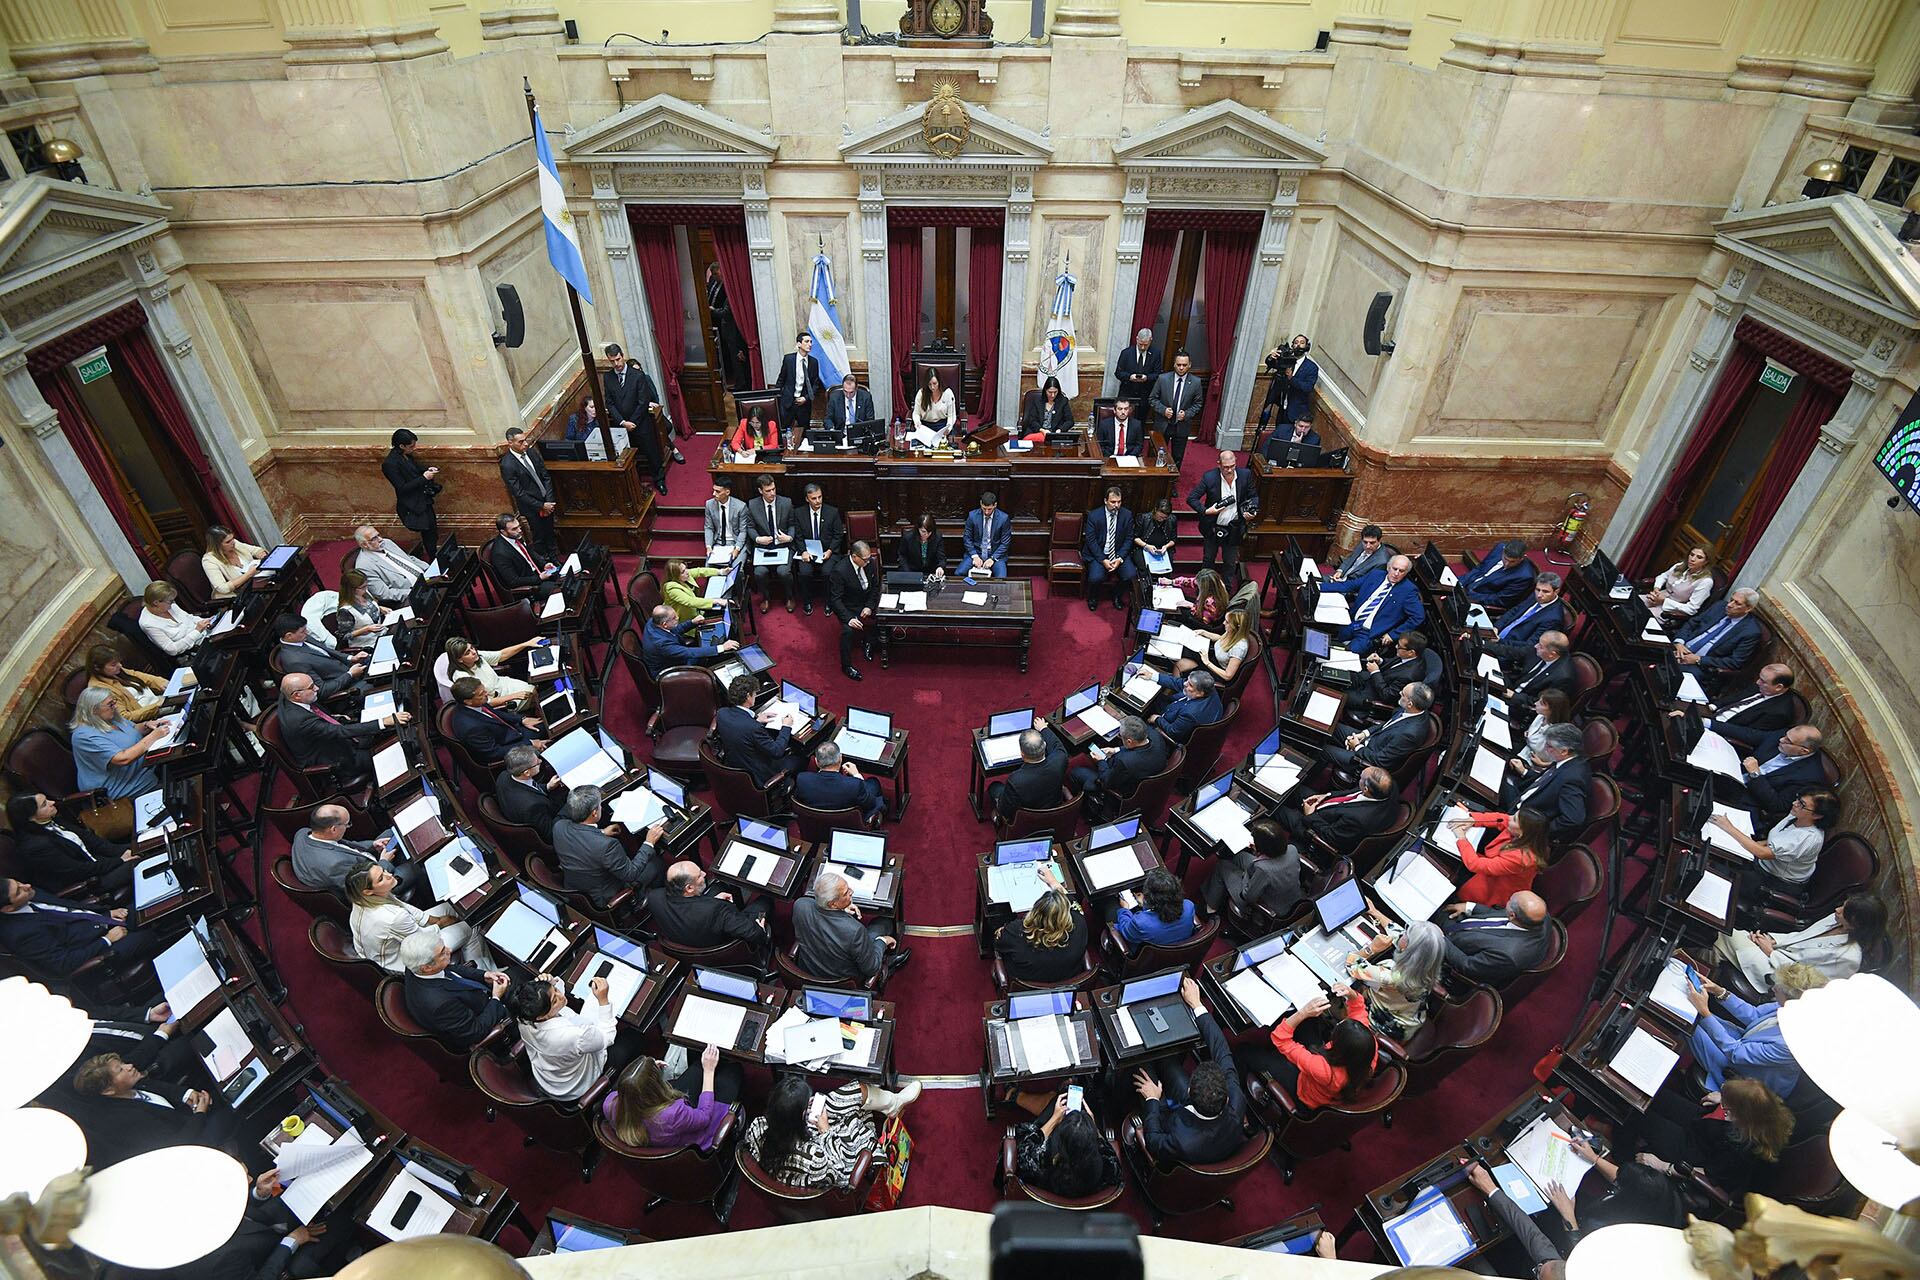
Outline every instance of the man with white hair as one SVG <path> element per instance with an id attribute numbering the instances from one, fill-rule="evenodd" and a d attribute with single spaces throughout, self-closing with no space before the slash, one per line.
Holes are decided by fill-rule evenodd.
<path id="1" fill-rule="evenodd" d="M 484 971 L 466 962 L 455 962 L 437 927 L 429 925 L 403 938 L 399 946 L 399 958 L 406 971 L 403 980 L 403 998 L 412 1017 L 456 1053 L 469 1051 L 510 1015 L 502 1000 L 510 981 L 505 971 Z"/>
<path id="2" fill-rule="evenodd" d="M 1701 612 L 1679 632 L 1674 645 L 1674 655 L 1681 666 L 1692 670 L 1710 696 L 1717 696 L 1732 674 L 1745 668 L 1763 639 L 1763 628 L 1753 612 L 1759 601 L 1759 592 L 1751 588 L 1739 588 L 1730 592 L 1723 601 Z"/>
<path id="3" fill-rule="evenodd" d="M 811 896 L 798 899 L 793 907 L 793 924 L 796 941 L 795 962 L 808 973 L 826 980 L 864 983 L 885 969 L 890 972 L 904 966 L 911 953 L 899 945 L 893 920 L 881 917 L 866 921 L 853 901 L 849 883 L 838 873 L 824 867 L 814 880 Z"/>
<path id="4" fill-rule="evenodd" d="M 401 550 L 399 546 L 385 539 L 373 525 L 362 525 L 354 531 L 358 550 L 354 566 L 366 576 L 369 593 L 383 603 L 397 606 L 405 603 L 414 586 L 427 570 L 426 564 Z"/>
<path id="5" fill-rule="evenodd" d="M 1117 397 L 1132 402 L 1132 417 L 1145 422 L 1146 402 L 1162 369 L 1161 355 L 1152 347 L 1152 329 L 1143 327 L 1136 333 L 1134 343 L 1119 356 L 1115 371 L 1118 384 Z"/>
<path id="6" fill-rule="evenodd" d="M 1322 581 L 1321 591 L 1347 595 L 1349 600 L 1352 622 L 1339 636 L 1340 642 L 1357 653 L 1367 653 L 1385 636 L 1397 634 L 1424 621 L 1424 608 L 1420 601 L 1418 589 L 1410 577 L 1411 559 L 1404 555 L 1395 555 L 1384 566 L 1356 579 Z"/>
<path id="7" fill-rule="evenodd" d="M 585 786 L 573 789 L 552 829 L 552 840 L 566 889 L 587 895 L 603 911 L 624 890 L 630 888 L 643 892 L 664 883 L 664 863 L 655 851 L 665 828 L 662 822 L 650 827 L 638 852 L 630 856 L 615 833 L 619 828 L 613 824 L 603 828 L 598 825 L 603 805 L 603 792 L 599 786 Z"/>

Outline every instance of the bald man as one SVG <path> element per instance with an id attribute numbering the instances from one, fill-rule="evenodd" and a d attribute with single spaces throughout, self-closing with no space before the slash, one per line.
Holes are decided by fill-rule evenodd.
<path id="1" fill-rule="evenodd" d="M 423 907 L 433 902 L 423 864 L 402 858 L 393 838 L 387 835 L 372 841 L 355 840 L 348 837 L 350 814 L 343 805 L 324 804 L 313 809 L 307 826 L 296 833 L 291 845 L 291 859 L 295 873 L 304 884 L 327 887 L 344 896 L 347 877 L 354 870 L 375 862 L 386 866 L 400 882 L 401 896 Z"/>
<path id="2" fill-rule="evenodd" d="M 677 861 L 667 869 L 665 885 L 647 892 L 646 903 L 655 929 L 663 940 L 685 947 L 711 948 L 742 940 L 758 947 L 768 943 L 771 901 L 763 895 L 753 896 L 741 905 L 737 890 L 724 890 L 709 881 L 703 869 L 693 861 Z"/>
<path id="3" fill-rule="evenodd" d="M 319 691 L 311 675 L 294 671 L 281 678 L 279 702 L 275 713 L 284 743 L 289 753 L 302 768 L 325 764 L 335 769 L 335 785 L 343 786 L 363 780 L 372 772 L 372 758 L 365 745 L 383 734 L 387 729 L 410 722 L 410 713 L 398 710 L 374 721 L 350 721 L 334 716 L 318 705 Z"/>
<path id="4" fill-rule="evenodd" d="M 1457 902 L 1447 907 L 1445 956 L 1449 969 L 1464 979 L 1500 987 L 1542 962 L 1551 950 L 1553 938 L 1546 904 L 1540 896 L 1527 890 L 1513 893 L 1504 909 Z"/>

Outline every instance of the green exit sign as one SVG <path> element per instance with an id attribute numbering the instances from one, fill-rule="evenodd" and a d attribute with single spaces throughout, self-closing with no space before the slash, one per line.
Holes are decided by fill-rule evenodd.
<path id="1" fill-rule="evenodd" d="M 82 384 L 89 384 L 110 374 L 110 367 L 107 355 L 103 353 L 77 364 L 77 372 Z"/>
<path id="2" fill-rule="evenodd" d="M 1792 372 L 1768 363 L 1762 370 L 1759 376 L 1760 384 L 1779 393 L 1787 393 L 1794 376 Z M 104 356 L 101 362 L 104 364 Z"/>

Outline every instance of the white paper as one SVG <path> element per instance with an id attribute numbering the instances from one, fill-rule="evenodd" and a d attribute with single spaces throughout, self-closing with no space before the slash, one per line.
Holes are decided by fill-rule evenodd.
<path id="1" fill-rule="evenodd" d="M 161 695 L 163 699 L 175 697 L 185 689 L 187 680 L 193 676 L 192 668 L 187 666 L 176 667 L 171 675 L 167 684 Z"/>
<path id="2" fill-rule="evenodd" d="M 1124 844 L 1086 857 L 1081 864 L 1090 889 L 1097 892 L 1143 875 L 1137 853 L 1131 844 Z"/>
<path id="3" fill-rule="evenodd" d="M 367 695 L 363 702 L 359 718 L 359 723 L 365 723 L 379 721 L 396 710 L 394 695 L 391 690 L 384 690 Z"/>
<path id="4" fill-rule="evenodd" d="M 989 769 L 1011 763 L 1020 758 L 1019 733 L 981 739 L 980 749 L 983 762 Z"/>
<path id="5" fill-rule="evenodd" d="M 712 548 L 706 553 L 706 567 L 724 568 L 731 564 L 736 549 L 727 544 L 721 544 Z"/>
<path id="6" fill-rule="evenodd" d="M 383 787 L 409 772 L 410 766 L 403 744 L 397 740 L 374 754 L 373 761 L 377 783 Z"/>
<path id="7" fill-rule="evenodd" d="M 1533 1182 L 1544 1200 L 1548 1185 L 1558 1182 L 1570 1197 L 1575 1195 L 1580 1184 L 1593 1165 L 1574 1151 L 1569 1133 L 1553 1119 L 1545 1115 L 1538 1117 L 1506 1146 L 1506 1159 L 1521 1169 Z"/>
<path id="8" fill-rule="evenodd" d="M 440 818 L 440 809 L 437 797 L 424 792 L 393 816 L 394 828 L 404 834 Z"/>
<path id="9" fill-rule="evenodd" d="M 1753 855 L 1732 835 L 1710 821 L 1703 829 L 1702 836 L 1704 842 L 1737 858 L 1753 862 Z M 1714 816 L 1724 816 L 1737 828 L 1749 837 L 1753 836 L 1752 817 L 1747 811 L 1715 802 L 1713 806 Z"/>
<path id="10" fill-rule="evenodd" d="M 1097 734 L 1103 738 L 1111 736 L 1118 729 L 1119 721 L 1099 703 L 1088 707 L 1079 713 L 1080 719 Z"/>
<path id="11" fill-rule="evenodd" d="M 781 1051 L 788 1030 L 805 1024 L 809 1019 L 804 1010 L 798 1004 L 788 1008 L 769 1025 L 765 1040 L 765 1056 L 771 1061 L 784 1061 Z"/>
<path id="12" fill-rule="evenodd" d="M 1644 628 L 1640 638 L 1644 641 L 1655 643 L 1667 643 L 1669 638 L 1665 630 L 1657 621 L 1649 620 Z"/>
<path id="13" fill-rule="evenodd" d="M 229 1079 L 254 1052 L 254 1046 L 231 1007 L 222 1009 L 209 1020 L 203 1029 L 213 1043 L 212 1049 L 202 1056 L 216 1080 L 223 1082 Z"/>
<path id="14" fill-rule="evenodd" d="M 214 623 L 209 632 L 210 636 L 218 636 L 234 630 L 238 624 L 234 611 L 230 609 L 223 612 Z"/>
<path id="15" fill-rule="evenodd" d="M 1322 577 L 1321 571 L 1317 563 L 1309 559 L 1303 559 L 1299 571 L 1299 579 L 1302 584 Z"/>
<path id="16" fill-rule="evenodd" d="M 1047 891 L 1047 887 L 1039 875 L 1039 868 L 1051 864 L 1038 862 L 1003 865 L 989 865 L 987 869 L 989 899 L 994 902 L 1008 904 L 1015 912 L 1024 913 Z"/>
<path id="17" fill-rule="evenodd" d="M 1709 772 L 1717 773 L 1744 783 L 1744 774 L 1741 768 L 1739 752 L 1732 743 L 1716 731 L 1708 730 L 1703 733 L 1688 757 L 1688 763 Z"/>
<path id="18" fill-rule="evenodd" d="M 1690 987 L 1686 977 L 1686 962 L 1676 956 L 1668 960 L 1652 987 L 1649 999 L 1691 1026 L 1699 1015 L 1687 997 Z"/>
<path id="19" fill-rule="evenodd" d="M 1341 698 L 1316 689 L 1310 696 L 1302 715 L 1302 719 L 1310 723 L 1330 725 L 1336 721 L 1341 705 Z"/>
<path id="20" fill-rule="evenodd" d="M 899 597 L 897 593 L 883 592 L 880 597 L 880 602 L 879 606 L 881 610 L 892 610 L 898 605 Z"/>
<path id="21" fill-rule="evenodd" d="M 778 863 L 778 854 L 759 846 L 740 841 L 733 841 L 728 845 L 716 867 L 721 873 L 758 884 L 767 885 Z M 750 875 L 745 869 L 749 858 L 753 863 Z"/>
<path id="22" fill-rule="evenodd" d="M 1142 705 L 1150 705 L 1158 695 L 1161 687 L 1154 673 L 1143 669 L 1141 673 L 1128 680 L 1121 691 L 1127 696 Z"/>
<path id="23" fill-rule="evenodd" d="M 1508 760 L 1485 745 L 1478 745 L 1470 771 L 1470 778 L 1495 797 L 1500 794 L 1503 781 L 1508 771 Z"/>
<path id="24" fill-rule="evenodd" d="M 1264 1026 L 1271 1026 L 1285 1016 L 1289 1007 L 1286 1001 L 1261 977 L 1256 969 L 1250 968 L 1241 971 L 1223 983 L 1223 987 L 1254 1023 Z"/>
<path id="25" fill-rule="evenodd" d="M 1326 659 L 1322 660 L 1321 666 L 1328 669 L 1358 672 L 1363 668 L 1363 660 L 1358 653 L 1339 645 L 1331 645 Z"/>
<path id="26" fill-rule="evenodd" d="M 1176 659 L 1184 655 L 1185 649 L 1178 641 L 1166 636 L 1155 636 L 1148 643 L 1148 653 L 1153 656 L 1171 659 Z"/>
<path id="27" fill-rule="evenodd" d="M 834 738 L 846 758 L 873 763 L 880 761 L 888 743 L 888 739 L 843 727 Z"/>
<path id="28" fill-rule="evenodd" d="M 1476 672 L 1480 677 L 1504 681 L 1501 676 L 1501 667 L 1498 659 L 1493 654 L 1481 653 L 1478 658 Z"/>
<path id="29" fill-rule="evenodd" d="M 1458 585 L 1458 578 L 1451 566 L 1443 566 L 1439 579 L 1440 585 L 1450 588 Z"/>
<path id="30" fill-rule="evenodd" d="M 1347 626 L 1351 621 L 1348 601 L 1344 595 L 1331 592 L 1323 592 L 1318 598 L 1313 618 L 1314 622 Z"/>
<path id="31" fill-rule="evenodd" d="M 1454 821 L 1471 821 L 1471 814 L 1469 810 L 1459 805 L 1449 803 L 1439 819 L 1427 834 L 1427 840 L 1448 852 L 1457 852 L 1458 838 L 1449 825 Z M 1464 836 L 1475 849 L 1479 848 L 1487 832 L 1487 828 L 1471 827 Z"/>
<path id="32" fill-rule="evenodd" d="M 426 866 L 430 884 L 438 901 L 457 903 L 469 893 L 485 885 L 489 874 L 486 864 L 468 848 L 464 837 L 458 837 L 443 846 L 427 859 Z M 464 865 L 464 870 L 454 867 L 456 860 Z"/>
<path id="33" fill-rule="evenodd" d="M 1494 623 L 1483 605 L 1474 602 L 1469 608 L 1464 620 L 1467 627 L 1492 631 L 1496 629 Z"/>
<path id="34" fill-rule="evenodd" d="M 1676 697 L 1680 700 L 1704 705 L 1711 702 L 1693 672 L 1683 672 Z"/>
<path id="35" fill-rule="evenodd" d="M 1511 750 L 1513 746 L 1512 730 L 1506 721 L 1498 715 L 1488 714 L 1483 716 L 1479 728 L 1480 737 L 1491 744 L 1504 750 Z"/>
<path id="36" fill-rule="evenodd" d="M 985 605 L 989 599 L 989 593 L 981 591 L 968 591 L 962 593 L 962 603 L 969 605 Z"/>
<path id="37" fill-rule="evenodd" d="M 137 911 L 181 893 L 181 886 L 171 867 L 168 855 L 164 851 L 136 863 L 133 885 L 133 905 Z"/>
<path id="38" fill-rule="evenodd" d="M 368 1225 L 390 1240 L 400 1240 L 439 1233 L 452 1217 L 454 1206 L 441 1194 L 414 1176 L 408 1169 L 399 1169 L 381 1199 L 366 1219 Z M 402 1201 L 412 1193 L 420 1197 L 404 1227 L 393 1227 L 392 1220 Z"/>
<path id="39" fill-rule="evenodd" d="M 688 994 L 672 1030 L 675 1037 L 703 1045 L 710 1044 L 731 1048 L 738 1038 L 747 1010 L 741 1005 L 716 1000 L 696 994 Z"/>
<path id="40" fill-rule="evenodd" d="M 609 990 L 608 1003 L 617 1016 L 625 1011 L 645 981 L 645 974 L 639 970 L 615 957 L 596 952 L 590 959 L 571 989 L 571 993 L 590 1006 L 598 1003 L 591 991 L 590 980 L 598 975 L 603 965 L 612 966 L 605 976 Z"/>
<path id="41" fill-rule="evenodd" d="M 1166 611 L 1174 611 L 1187 607 L 1188 602 L 1183 590 L 1164 583 L 1155 583 L 1152 594 L 1152 607 L 1157 610 Z"/>
<path id="42" fill-rule="evenodd" d="M 1455 887 L 1445 874 L 1417 849 L 1409 849 L 1403 853 L 1391 876 L 1376 878 L 1375 892 L 1408 924 L 1430 919 L 1439 908 L 1453 896 Z"/>
<path id="43" fill-rule="evenodd" d="M 1455 1258 L 1472 1248 L 1472 1240 L 1446 1196 L 1438 1196 L 1424 1202 L 1418 1208 L 1386 1222 L 1408 1267 Z"/>
<path id="44" fill-rule="evenodd" d="M 286 1186 L 282 1199 L 286 1208 L 304 1223 L 310 1222 L 325 1206 L 328 1200 L 372 1160 L 372 1154 L 354 1129 L 350 1128 L 336 1139 L 330 1139 L 318 1125 L 309 1124 L 299 1137 L 281 1147 L 276 1161 Z M 289 1148 L 306 1144 L 317 1149 L 311 1157 L 303 1153 L 292 1158 L 296 1173 L 288 1172 Z M 330 1147 L 334 1149 L 333 1155 L 319 1155 Z"/>
<path id="45" fill-rule="evenodd" d="M 622 824 L 629 832 L 642 833 L 667 816 L 667 807 L 662 799 L 646 787 L 636 785 L 616 795 L 609 803 L 610 821 Z"/>
<path id="46" fill-rule="evenodd" d="M 542 607 L 539 617 L 544 620 L 559 616 L 565 612 L 565 603 L 562 593 L 556 591 L 549 596 Z"/>
<path id="47" fill-rule="evenodd" d="M 1324 993 L 1319 979 L 1303 960 L 1289 951 L 1270 959 L 1258 966 L 1258 972 L 1279 994 L 1291 1008 L 1297 1009 Z"/>
<path id="48" fill-rule="evenodd" d="M 1612 1070 L 1648 1096 L 1656 1094 L 1678 1060 L 1678 1052 L 1655 1037 L 1644 1028 L 1636 1026 L 1626 1041 L 1614 1055 L 1609 1065 Z"/>
<path id="49" fill-rule="evenodd" d="M 1222 844 L 1232 853 L 1251 847 L 1252 839 L 1247 826 L 1252 817 L 1237 803 L 1229 797 L 1222 797 L 1198 812 L 1193 818 L 1194 824 L 1198 829 Z"/>
<path id="50" fill-rule="evenodd" d="M 1703 874 L 1685 900 L 1686 905 L 1694 908 L 1715 919 L 1725 919 L 1728 915 L 1732 889 L 1732 881 L 1710 870 Z"/>
<path id="51" fill-rule="evenodd" d="M 1141 459 L 1133 455 L 1117 455 L 1108 460 L 1121 469 L 1138 468 L 1142 465 Z"/>
<path id="52" fill-rule="evenodd" d="M 167 1002 L 175 1017 L 184 1017 L 207 996 L 220 988 L 220 978 L 207 959 L 196 934 L 189 931 L 154 959 L 153 967 Z"/>
<path id="53" fill-rule="evenodd" d="M 1275 755 L 1257 767 L 1254 777 L 1258 784 L 1277 795 L 1283 795 L 1298 785 L 1302 772 L 1300 767 L 1284 756 Z"/>
<path id="54" fill-rule="evenodd" d="M 1013 1020 L 1010 1025 L 1019 1046 L 1028 1071 L 1034 1073 L 1064 1070 L 1071 1065 L 1072 1059 L 1061 1032 L 1060 1014 Z"/>
<path id="55" fill-rule="evenodd" d="M 879 1035 L 877 1028 L 864 1024 L 856 1024 L 855 1042 L 852 1047 L 843 1049 L 832 1057 L 832 1061 L 837 1064 L 853 1066 L 870 1066 L 874 1064 Z"/>
<path id="56" fill-rule="evenodd" d="M 1129 1008 L 1123 1005 L 1114 1010 L 1114 1024 L 1123 1046 L 1131 1047 L 1141 1044 L 1141 1037 Z"/>
<path id="57" fill-rule="evenodd" d="M 928 606 L 928 593 L 924 590 L 904 591 L 899 594 L 900 609 L 904 612 L 921 612 L 926 610 Z"/>

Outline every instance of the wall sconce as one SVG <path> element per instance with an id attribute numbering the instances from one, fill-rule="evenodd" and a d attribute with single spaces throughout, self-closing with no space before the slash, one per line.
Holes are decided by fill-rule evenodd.
<path id="1" fill-rule="evenodd" d="M 1920 241 L 1920 183 L 1902 206 L 1906 215 L 1896 237 L 1903 242 Z"/>
<path id="2" fill-rule="evenodd" d="M 41 144 L 40 151 L 48 166 L 59 179 L 85 184 L 84 171 L 79 163 L 85 153 L 78 144 L 69 139 L 56 137 Z"/>
<path id="3" fill-rule="evenodd" d="M 1844 166 L 1837 160 L 1829 158 L 1813 161 L 1802 173 L 1808 180 L 1803 188 L 1803 197 L 1809 199 L 1821 198 L 1831 194 L 1845 176 Z"/>

